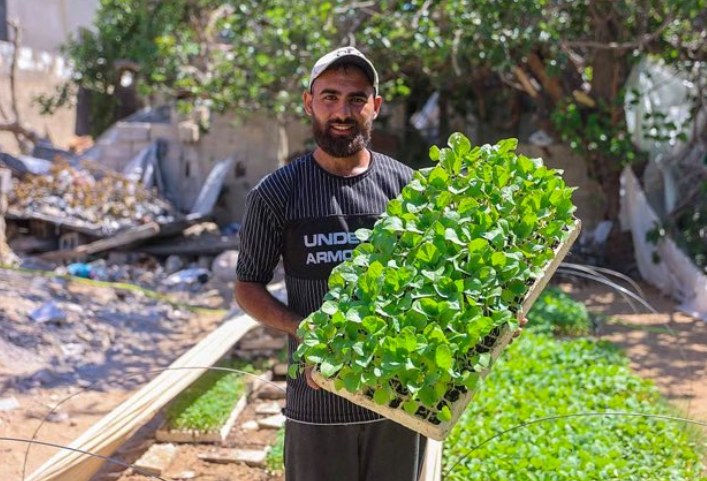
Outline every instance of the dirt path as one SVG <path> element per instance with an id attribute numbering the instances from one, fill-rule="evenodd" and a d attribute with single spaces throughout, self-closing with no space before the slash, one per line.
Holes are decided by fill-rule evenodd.
<path id="1" fill-rule="evenodd" d="M 620 295 L 606 287 L 592 283 L 585 284 L 563 285 L 575 299 L 585 302 L 591 312 L 603 314 L 607 318 L 599 327 L 598 334 L 621 347 L 631 360 L 631 366 L 641 377 L 652 380 L 664 395 L 690 418 L 707 422 L 707 323 L 678 312 L 675 303 L 650 286 L 640 284 L 649 303 L 653 305 L 658 313 L 647 313 L 643 308 L 639 314 L 635 314 L 629 305 Z"/>

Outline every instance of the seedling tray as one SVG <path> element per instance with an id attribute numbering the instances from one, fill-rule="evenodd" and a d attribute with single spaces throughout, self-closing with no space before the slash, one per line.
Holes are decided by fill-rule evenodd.
<path id="1" fill-rule="evenodd" d="M 185 443 L 220 443 L 224 442 L 238 418 L 247 405 L 248 391 L 239 398 L 229 416 L 225 422 L 221 427 L 206 431 L 171 428 L 165 420 L 155 433 L 155 437 L 158 442 Z"/>
<path id="2" fill-rule="evenodd" d="M 372 398 L 362 393 L 351 393 L 345 389 L 337 390 L 335 386 L 335 377 L 330 379 L 324 378 L 316 367 L 313 371 L 313 378 L 318 385 L 325 390 L 336 394 L 356 404 L 366 408 L 425 436 L 438 441 L 444 440 L 451 431 L 470 402 L 477 390 L 470 390 L 460 396 L 451 406 L 452 415 L 450 421 L 433 423 L 427 419 L 408 413 L 401 408 L 392 408 L 387 405 L 381 405 L 374 402 Z M 522 318 L 531 308 L 578 237 L 582 225 L 577 219 L 570 229 L 566 240 L 558 245 L 554 250 L 554 257 L 543 270 L 543 275 L 537 278 L 531 286 L 524 298 L 518 311 L 518 319 Z M 474 349 L 479 353 L 487 351 L 490 355 L 490 362 L 488 367 L 479 372 L 480 378 L 484 378 L 489 372 L 495 361 L 509 344 L 513 334 L 507 325 L 486 337 L 483 342 Z M 432 414 L 427 417 L 435 416 Z"/>

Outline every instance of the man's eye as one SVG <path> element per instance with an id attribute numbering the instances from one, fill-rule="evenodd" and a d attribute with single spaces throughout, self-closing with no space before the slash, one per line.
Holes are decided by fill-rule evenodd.
<path id="1" fill-rule="evenodd" d="M 331 101 L 335 101 L 337 99 L 336 96 L 332 95 L 326 95 L 324 98 L 324 100 Z"/>
<path id="2" fill-rule="evenodd" d="M 353 102 L 358 104 L 362 104 L 366 103 L 366 99 L 361 97 L 357 97 L 352 100 Z"/>

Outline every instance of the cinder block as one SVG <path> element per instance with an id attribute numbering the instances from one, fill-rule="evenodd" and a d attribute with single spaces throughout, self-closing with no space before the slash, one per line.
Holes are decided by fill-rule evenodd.
<path id="1" fill-rule="evenodd" d="M 170 141 L 176 141 L 179 139 L 179 135 L 178 128 L 176 124 L 168 123 L 151 123 L 150 137 L 152 141 L 159 139 L 164 139 Z"/>
<path id="2" fill-rule="evenodd" d="M 147 123 L 131 123 L 124 122 L 116 124 L 116 140 L 127 142 L 149 142 L 150 136 L 151 124 Z"/>
<path id="3" fill-rule="evenodd" d="M 180 142 L 187 144 L 199 143 L 200 134 L 198 125 L 192 121 L 184 121 L 179 123 L 179 138 Z"/>

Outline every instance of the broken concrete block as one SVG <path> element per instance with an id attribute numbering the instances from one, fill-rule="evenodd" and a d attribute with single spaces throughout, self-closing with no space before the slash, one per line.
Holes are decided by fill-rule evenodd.
<path id="1" fill-rule="evenodd" d="M 259 426 L 257 422 L 253 420 L 251 420 L 242 424 L 241 427 L 244 431 L 257 431 L 259 430 Z"/>
<path id="2" fill-rule="evenodd" d="M 183 481 L 194 479 L 198 477 L 198 475 L 193 471 L 184 471 L 174 476 L 174 479 L 178 480 Z"/>
<path id="3" fill-rule="evenodd" d="M 286 394 L 286 382 L 269 382 L 271 383 L 262 384 L 257 390 L 256 394 L 259 399 L 270 400 L 277 400 L 284 399 Z"/>
<path id="4" fill-rule="evenodd" d="M 283 377 L 287 376 L 288 372 L 288 364 L 286 363 L 277 363 L 279 364 L 275 364 L 273 368 L 273 372 L 274 376 L 279 377 Z"/>
<path id="5" fill-rule="evenodd" d="M 260 403 L 256 405 L 255 410 L 256 414 L 263 415 L 271 415 L 280 414 L 282 410 L 280 406 L 277 402 L 271 401 L 273 402 Z"/>
<path id="6" fill-rule="evenodd" d="M 241 463 L 253 467 L 263 468 L 265 466 L 267 455 L 267 450 L 228 449 L 220 449 L 207 452 L 206 454 L 200 454 L 199 458 L 205 461 L 224 464 L 233 463 Z"/>
<path id="7" fill-rule="evenodd" d="M 225 282 L 234 282 L 236 279 L 236 266 L 238 258 L 238 251 L 233 250 L 229 250 L 220 254 L 215 258 L 211 268 L 213 274 L 216 279 Z"/>
<path id="8" fill-rule="evenodd" d="M 166 470 L 175 458 L 178 448 L 172 444 L 153 444 L 148 450 L 134 465 L 136 467 L 151 474 L 159 476 Z"/>
<path id="9" fill-rule="evenodd" d="M 285 415 L 280 414 L 278 415 L 272 416 L 259 420 L 258 419 L 258 423 L 261 428 L 272 429 L 279 429 L 285 425 L 286 419 Z"/>
<path id="10" fill-rule="evenodd" d="M 5 412 L 14 410 L 20 407 L 19 403 L 15 397 L 11 397 L 7 398 L 0 398 L 0 412 Z"/>
<path id="11" fill-rule="evenodd" d="M 184 121 L 179 123 L 178 129 L 180 142 L 185 144 L 189 144 L 198 143 L 200 138 L 199 126 L 195 122 L 191 121 Z"/>
<path id="12" fill-rule="evenodd" d="M 115 128 L 117 142 L 149 142 L 150 140 L 151 124 L 146 123 L 119 122 Z"/>

